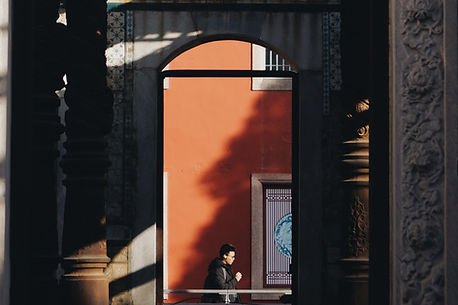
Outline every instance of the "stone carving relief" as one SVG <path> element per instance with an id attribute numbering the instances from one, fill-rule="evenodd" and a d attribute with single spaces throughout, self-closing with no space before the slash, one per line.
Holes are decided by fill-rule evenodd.
<path id="1" fill-rule="evenodd" d="M 368 99 L 364 99 L 356 102 L 352 104 L 352 109 L 345 114 L 345 127 L 344 136 L 347 140 L 362 142 L 369 142 L 369 115 L 370 103 Z"/>
<path id="2" fill-rule="evenodd" d="M 346 133 L 349 140 L 343 143 L 343 166 L 344 183 L 346 187 L 345 197 L 348 206 L 346 211 L 347 215 L 346 233 L 344 253 L 349 258 L 364 258 L 368 259 L 369 253 L 369 200 L 368 196 L 369 190 L 369 133 L 368 114 L 370 107 L 369 100 L 361 100 L 354 103 L 352 111 L 346 114 Z"/>
<path id="3" fill-rule="evenodd" d="M 367 118 L 366 118 L 368 114 L 367 113 L 369 110 L 369 100 L 362 100 L 355 104 L 356 105 L 355 109 L 357 114 L 362 114 L 362 118 L 360 118 L 358 123 L 359 127 L 357 129 L 357 136 L 354 140 L 361 141 L 369 141 L 369 126 Z"/>
<path id="4" fill-rule="evenodd" d="M 368 257 L 369 249 L 368 250 L 369 240 L 369 211 L 368 204 L 362 200 L 356 195 L 350 207 L 351 219 L 348 230 L 349 232 L 347 242 L 347 250 L 350 257 Z"/>
<path id="5" fill-rule="evenodd" d="M 369 200 L 368 195 L 369 189 L 369 131 L 368 114 L 370 107 L 369 100 L 359 100 L 353 104 L 352 110 L 346 114 L 345 127 L 345 136 L 349 139 L 343 143 L 343 170 L 345 190 L 345 198 L 348 206 L 346 210 L 347 216 L 345 227 L 346 232 L 344 253 L 347 257 L 358 258 L 368 258 L 369 254 Z"/>
<path id="6" fill-rule="evenodd" d="M 401 36 L 404 46 L 406 58 L 402 64 L 401 105 L 401 126 L 402 130 L 401 157 L 401 202 L 400 219 L 401 237 L 398 255 L 401 269 L 400 287 L 402 304 L 417 305 L 433 304 L 437 305 L 444 304 L 443 246 L 443 209 L 442 205 L 443 173 L 443 150 L 442 121 L 441 117 L 443 92 L 443 63 L 441 50 L 442 32 L 442 0 L 409 0 L 402 3 L 401 17 L 402 27 Z"/>

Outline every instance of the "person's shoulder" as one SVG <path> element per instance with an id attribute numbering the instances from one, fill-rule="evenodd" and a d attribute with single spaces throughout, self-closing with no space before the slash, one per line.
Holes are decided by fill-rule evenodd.
<path id="1" fill-rule="evenodd" d="M 223 265 L 224 265 L 219 258 L 214 258 L 210 263 L 208 268 L 209 270 L 211 269 L 215 269 Z"/>

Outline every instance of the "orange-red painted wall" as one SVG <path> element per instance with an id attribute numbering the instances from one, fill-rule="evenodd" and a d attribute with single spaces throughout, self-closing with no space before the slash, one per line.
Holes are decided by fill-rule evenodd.
<path id="1" fill-rule="evenodd" d="M 251 78 L 171 78 L 168 89 L 164 91 L 164 170 L 168 176 L 167 205 L 168 289 L 202 288 L 209 261 L 217 256 L 221 243 L 230 242 L 237 246 L 237 257 L 233 265 L 234 271 L 241 271 L 243 276 L 238 288 L 250 288 L 250 263 L 259 264 L 263 262 L 250 262 L 250 220 L 250 173 L 291 173 L 291 91 L 251 91 Z M 171 62 L 169 69 L 251 69 L 251 47 L 249 43 L 234 41 L 219 41 L 198 46 L 180 55 Z M 167 302 L 175 302 L 186 297 L 199 297 L 199 295 L 177 295 L 169 295 Z M 242 300 L 249 303 L 249 295 L 242 295 Z"/>

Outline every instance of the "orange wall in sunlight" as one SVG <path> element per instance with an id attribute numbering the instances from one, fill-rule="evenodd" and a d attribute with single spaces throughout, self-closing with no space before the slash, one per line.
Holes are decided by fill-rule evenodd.
<path id="1" fill-rule="evenodd" d="M 171 78 L 168 89 L 164 91 L 164 170 L 168 176 L 167 204 L 168 222 L 168 289 L 202 288 L 209 261 L 217 256 L 221 243 L 230 242 L 237 246 L 237 258 L 233 266 L 234 271 L 240 271 L 244 276 L 238 288 L 250 288 L 250 264 L 259 262 L 250 262 L 250 173 L 291 173 L 291 91 L 251 91 L 251 78 Z M 170 63 L 170 69 L 251 69 L 251 44 L 234 41 L 220 41 L 201 45 L 182 54 Z M 187 297 L 199 297 L 199 295 L 169 295 L 169 301 L 174 302 Z M 249 303 L 249 295 L 242 295 L 242 300 Z"/>

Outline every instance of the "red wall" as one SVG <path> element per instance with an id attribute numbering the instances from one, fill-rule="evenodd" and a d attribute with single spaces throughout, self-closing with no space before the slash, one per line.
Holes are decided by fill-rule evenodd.
<path id="1" fill-rule="evenodd" d="M 237 246 L 237 257 L 233 265 L 234 271 L 240 271 L 244 276 L 238 288 L 250 288 L 250 264 L 259 262 L 250 262 L 250 173 L 291 173 L 291 91 L 251 91 L 251 78 L 171 78 L 169 89 L 164 91 L 164 171 L 168 173 L 168 219 L 168 289 L 202 288 L 209 261 L 217 256 L 221 244 L 229 241 Z M 245 42 L 233 41 L 219 41 L 198 46 L 180 55 L 171 62 L 169 69 L 251 69 L 251 45 Z M 199 297 L 199 295 L 175 295 L 169 295 L 167 302 L 175 302 L 186 297 Z M 249 303 L 249 295 L 242 295 L 242 300 Z"/>

